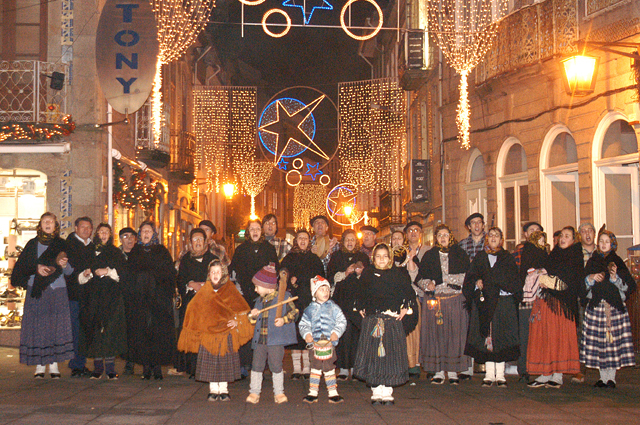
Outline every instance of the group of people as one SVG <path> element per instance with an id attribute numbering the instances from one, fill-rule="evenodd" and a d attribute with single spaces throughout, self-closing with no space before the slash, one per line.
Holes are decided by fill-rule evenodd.
<path id="1" fill-rule="evenodd" d="M 20 345 L 20 362 L 36 367 L 34 377 L 44 379 L 47 364 L 51 378 L 61 378 L 58 363 L 68 360 L 72 375 L 116 380 L 115 357 L 126 359 L 125 374 L 134 374 L 134 364 L 142 365 L 142 379 L 163 379 L 161 366 L 172 365 L 170 371 L 209 384 L 209 401 L 230 401 L 228 383 L 250 377 L 249 403 L 259 403 L 266 366 L 271 373 L 275 403 L 286 403 L 283 363 L 286 350 L 291 354 L 293 380 L 306 379 L 310 383 L 306 403 L 317 403 L 323 375 L 330 403 L 341 403 L 336 382 L 352 378 L 364 381 L 372 388 L 372 404 L 393 405 L 393 389 L 426 371 L 432 384 L 458 384 L 474 374 L 473 362 L 486 365 L 482 387 L 507 387 L 506 370 L 510 361 L 531 388 L 560 388 L 565 373 L 582 380 L 581 365 L 599 370 L 600 378 L 594 386 L 615 388 L 617 369 L 635 364 L 629 316 L 623 302 L 635 288 L 635 281 L 616 252 L 616 237 L 603 226 L 597 234 L 591 224 L 561 229 L 558 242 L 551 251 L 541 224 L 530 222 L 523 227 L 525 241 L 511 254 L 504 247 L 504 232 L 495 226 L 485 232 L 484 216 L 476 212 L 465 220 L 470 235 L 458 243 L 445 223 L 435 227 L 433 248 L 422 241 L 423 226 L 414 220 L 391 234 L 391 244 L 376 243 L 378 229 L 368 225 L 361 227 L 362 243 L 353 229 L 344 230 L 339 240 L 330 236 L 330 220 L 321 214 L 310 221 L 312 232 L 297 230 L 292 245 L 277 236 L 277 217 L 272 214 L 248 222 L 244 239 L 230 259 L 224 247 L 215 241 L 216 227 L 206 219 L 190 232 L 188 244 L 175 263 L 167 249 L 160 243 L 154 223 L 144 221 L 137 231 L 127 227 L 118 232 L 122 245 L 115 248 L 111 226 L 101 222 L 93 233 L 93 221 L 87 217 L 76 219 L 74 232 L 63 241 L 56 216 L 45 212 L 37 227 L 37 237 L 27 243 L 12 272 L 12 285 L 27 288 Z M 86 358 L 94 358 L 93 372 L 86 367 Z"/>

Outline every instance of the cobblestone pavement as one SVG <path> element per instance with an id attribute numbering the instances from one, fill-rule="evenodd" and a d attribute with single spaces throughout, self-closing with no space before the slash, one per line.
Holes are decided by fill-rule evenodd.
<path id="1" fill-rule="evenodd" d="M 208 385 L 192 381 L 183 376 L 167 376 L 161 381 L 142 381 L 139 375 L 122 377 L 116 381 L 70 378 L 70 370 L 61 366 L 62 380 L 33 379 L 34 368 L 19 364 L 17 348 L 0 347 L 0 424 L 206 424 L 367 424 L 574 424 L 640 424 L 640 369 L 628 368 L 619 372 L 617 389 L 595 389 L 592 384 L 599 378 L 597 372 L 589 370 L 585 384 L 566 383 L 561 389 L 529 389 L 514 376 L 508 376 L 509 388 L 480 388 L 482 375 L 476 375 L 471 382 L 465 381 L 458 386 L 430 385 L 425 376 L 395 390 L 396 406 L 371 406 L 370 401 L 371 392 L 364 383 L 356 381 L 339 382 L 339 391 L 346 401 L 337 405 L 327 404 L 326 389 L 322 383 L 319 402 L 311 405 L 301 402 L 308 389 L 308 382 L 285 380 L 285 387 L 289 402 L 282 405 L 274 404 L 270 380 L 265 378 L 261 402 L 257 405 L 248 405 L 244 400 L 248 394 L 248 380 L 243 380 L 229 385 L 231 402 L 207 402 Z M 119 361 L 117 366 L 120 371 L 124 365 Z"/>

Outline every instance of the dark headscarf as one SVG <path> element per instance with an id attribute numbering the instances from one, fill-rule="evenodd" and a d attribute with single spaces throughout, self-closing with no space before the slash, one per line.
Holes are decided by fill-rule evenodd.
<path id="1" fill-rule="evenodd" d="M 309 252 L 311 248 L 311 244 L 307 245 L 307 249 L 303 250 L 298 244 L 297 238 L 301 233 L 307 234 L 308 237 L 311 238 L 309 233 L 306 229 L 301 229 L 296 232 L 292 247 L 291 252 L 296 253 L 302 253 Z"/>
<path id="2" fill-rule="evenodd" d="M 138 244 L 147 247 L 155 245 L 157 245 L 160 243 L 158 234 L 154 224 L 153 223 L 149 221 L 144 221 L 140 226 L 138 232 Z M 150 226 L 153 231 L 153 235 L 151 240 L 147 243 L 146 244 L 142 242 L 141 233 L 141 229 L 145 226 Z"/>
<path id="3" fill-rule="evenodd" d="M 446 224 L 442 223 L 437 226 L 434 231 L 435 239 L 434 246 L 438 248 L 440 252 L 447 253 L 453 245 L 457 245 L 457 241 L 456 241 L 450 228 Z M 450 236 L 449 242 L 447 246 L 445 247 L 440 244 L 437 239 L 437 235 L 439 231 L 444 229 L 447 230 Z"/>
<path id="4" fill-rule="evenodd" d="M 495 226 L 489 229 L 486 233 L 484 239 L 484 248 L 488 255 L 489 254 L 495 255 L 503 249 L 504 240 L 504 236 L 502 230 Z M 488 238 L 489 238 L 489 234 L 491 231 L 495 231 L 499 233 L 500 237 L 500 245 L 494 250 L 489 247 Z"/>
<path id="5" fill-rule="evenodd" d="M 100 251 L 106 246 L 114 245 L 113 244 L 113 233 L 112 229 L 110 225 L 106 223 L 100 223 L 96 228 L 93 239 L 95 245 L 95 249 L 96 251 Z M 102 228 L 108 228 L 110 232 L 110 236 L 108 240 L 105 244 L 102 244 L 101 240 L 98 234 L 98 231 Z"/>
<path id="6" fill-rule="evenodd" d="M 37 231 L 37 238 L 40 243 L 44 245 L 49 245 L 55 238 L 59 236 L 60 232 L 60 225 L 57 218 L 54 214 L 50 212 L 46 212 L 41 216 L 36 229 Z M 55 226 L 54 231 L 50 234 L 44 232 L 41 225 L 42 219 L 48 216 L 53 217 L 55 221 Z"/>

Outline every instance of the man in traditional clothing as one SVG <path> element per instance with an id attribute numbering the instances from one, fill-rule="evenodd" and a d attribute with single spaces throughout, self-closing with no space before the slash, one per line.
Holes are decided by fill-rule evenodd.
<path id="1" fill-rule="evenodd" d="M 133 228 L 129 227 L 125 227 L 119 231 L 119 238 L 121 242 L 120 248 L 126 259 L 137 242 L 137 234 Z"/>
<path id="2" fill-rule="evenodd" d="M 470 261 L 472 261 L 476 254 L 484 249 L 485 233 L 485 227 L 484 216 L 481 214 L 476 212 L 467 217 L 465 221 L 465 226 L 469 232 L 469 236 L 459 242 L 459 246 L 466 252 L 469 257 Z"/>
<path id="3" fill-rule="evenodd" d="M 276 236 L 278 229 L 277 217 L 273 214 L 268 214 L 263 217 L 263 232 L 265 239 L 273 245 L 276 250 L 278 256 L 278 260 L 281 261 L 288 254 L 292 247 L 290 243 L 285 239 L 280 238 Z"/>
<path id="4" fill-rule="evenodd" d="M 207 242 L 209 246 L 210 251 L 213 255 L 218 257 L 224 265 L 228 267 L 231 262 L 227 254 L 224 246 L 216 241 L 213 237 L 217 234 L 217 230 L 214 224 L 209 220 L 203 220 L 199 222 L 199 227 L 204 230 L 207 236 Z"/>
<path id="5" fill-rule="evenodd" d="M 404 231 L 408 242 L 408 254 L 411 258 L 407 266 L 407 269 L 411 278 L 412 286 L 418 298 L 418 311 L 421 305 L 424 295 L 424 291 L 417 286 L 414 282 L 418 276 L 418 265 L 423 256 L 432 247 L 421 242 L 423 230 L 422 224 L 416 221 L 410 221 L 406 226 Z M 421 372 L 419 361 L 420 339 L 420 328 L 419 326 L 407 336 L 407 348 L 409 359 L 409 377 L 419 377 Z M 421 319 L 418 319 L 420 324 Z"/>
<path id="6" fill-rule="evenodd" d="M 311 240 L 311 252 L 319 256 L 323 264 L 326 273 L 328 264 L 331 258 L 331 254 L 339 249 L 337 238 L 330 238 L 328 234 L 330 227 L 329 219 L 323 215 L 319 215 L 314 217 L 310 220 L 310 224 L 313 229 L 314 235 Z M 322 253 L 320 247 L 321 243 L 319 243 L 320 239 L 328 240 L 328 249 L 325 249 Z M 321 245 L 326 246 L 325 241 Z"/>
<path id="7" fill-rule="evenodd" d="M 360 228 L 360 232 L 362 233 L 362 242 L 361 251 L 366 254 L 371 259 L 372 251 L 376 244 L 376 236 L 379 231 L 374 227 L 369 225 L 365 225 Z"/>
<path id="8" fill-rule="evenodd" d="M 138 240 L 136 231 L 130 227 L 124 227 L 119 232 L 119 238 L 121 242 L 120 248 L 127 260 L 131 251 L 136 244 Z M 136 308 L 136 301 L 125 295 L 125 317 L 131 316 L 131 311 Z M 135 363 L 131 361 L 126 361 L 125 367 L 123 371 L 123 375 L 130 375 L 134 374 L 134 367 Z M 129 271 L 125 264 L 125 271 L 124 276 L 120 276 L 123 283 L 125 294 L 128 289 L 128 286 L 130 282 L 129 277 Z M 127 324 L 129 326 L 128 321 Z"/>

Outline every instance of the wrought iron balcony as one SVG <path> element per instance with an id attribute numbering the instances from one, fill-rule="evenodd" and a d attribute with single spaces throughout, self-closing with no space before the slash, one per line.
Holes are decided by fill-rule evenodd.
<path id="1" fill-rule="evenodd" d="M 136 159 L 143 162 L 153 168 L 164 168 L 170 163 L 170 133 L 169 129 L 170 115 L 170 107 L 165 103 L 164 110 L 163 124 L 161 128 L 161 134 L 157 143 L 154 140 L 152 125 L 152 111 L 150 98 L 136 113 L 135 118 L 135 135 Z"/>
<path id="2" fill-rule="evenodd" d="M 196 145 L 195 135 L 189 132 L 176 132 L 172 131 L 170 137 L 171 145 L 171 161 L 169 165 L 169 170 L 171 178 L 182 184 L 187 184 L 192 182 L 195 176 L 194 165 L 195 143 Z"/>

